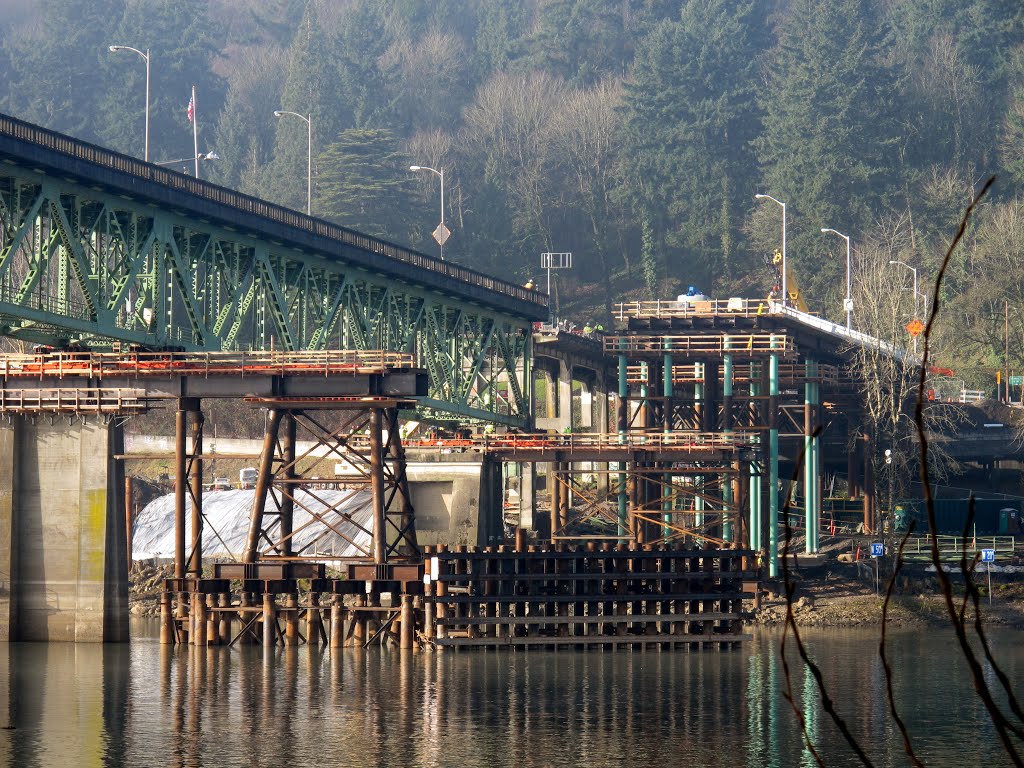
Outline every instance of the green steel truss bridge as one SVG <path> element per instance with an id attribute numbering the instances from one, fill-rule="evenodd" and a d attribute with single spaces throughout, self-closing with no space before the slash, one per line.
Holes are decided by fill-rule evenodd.
<path id="1" fill-rule="evenodd" d="M 204 350 L 384 350 L 411 354 L 430 376 L 430 395 L 420 405 L 438 416 L 480 418 L 522 427 L 529 419 L 531 323 L 547 317 L 547 296 L 517 285 L 6 116 L 0 114 L 0 335 L 36 344 L 104 349 L 127 343 L 153 349 Z"/>

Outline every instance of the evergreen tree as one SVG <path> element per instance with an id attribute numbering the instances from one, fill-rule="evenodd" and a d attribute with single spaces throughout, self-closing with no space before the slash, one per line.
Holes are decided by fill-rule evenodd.
<path id="1" fill-rule="evenodd" d="M 3 43 L 11 65 L 7 79 L 10 90 L 6 108 L 17 117 L 88 140 L 96 140 L 96 127 L 101 115 L 96 94 L 103 89 L 103 64 L 110 55 L 108 45 L 120 42 L 110 39 L 110 23 L 123 17 L 126 0 L 52 0 L 40 5 L 40 23 L 17 37 L 7 37 Z M 144 89 L 140 89 L 132 103 L 142 104 Z M 140 109 L 137 136 L 143 136 Z M 141 155 L 142 144 L 137 142 Z"/>
<path id="2" fill-rule="evenodd" d="M 478 25 L 477 32 L 473 40 L 472 70 L 474 83 L 483 82 L 496 71 L 509 71 L 525 54 L 529 18 L 526 7 L 522 4 L 516 3 L 509 4 L 488 2 L 488 0 L 479 0 L 477 12 L 478 16 Z"/>
<path id="3" fill-rule="evenodd" d="M 296 27 L 299 23 L 305 10 L 306 3 L 302 0 L 261 0 L 248 6 L 245 10 L 250 17 L 255 28 L 264 34 L 270 37 L 274 44 L 284 46 L 290 43 Z"/>
<path id="4" fill-rule="evenodd" d="M 896 130 L 892 113 L 898 82 L 885 66 L 891 58 L 892 39 L 872 0 L 793 0 L 779 30 L 779 45 L 769 60 L 767 83 L 760 100 L 766 113 L 764 130 L 756 143 L 764 172 L 763 191 L 788 204 L 789 267 L 800 276 L 803 287 L 821 298 L 827 290 L 838 290 L 842 269 L 838 261 L 825 259 L 827 245 L 820 236 L 820 227 L 834 228 L 856 237 L 884 207 L 894 181 Z M 764 251 L 779 240 L 774 224 L 769 236 L 759 239 Z"/>
<path id="5" fill-rule="evenodd" d="M 382 67 L 392 39 L 386 28 L 386 22 L 381 5 L 375 0 L 356 0 L 343 16 L 334 46 L 334 66 L 336 70 L 336 91 L 340 98 L 336 107 L 339 126 L 363 128 L 394 123 L 396 115 L 395 98 L 392 94 L 389 82 L 390 72 Z"/>
<path id="6" fill-rule="evenodd" d="M 901 41 L 897 56 L 909 75 L 904 98 L 907 129 L 907 161 L 912 170 L 923 171 L 930 165 L 955 165 L 970 176 L 994 171 L 997 157 L 994 151 L 1000 124 L 1010 102 L 1015 78 L 1013 72 L 1013 51 L 1024 37 L 1024 5 L 1016 0 L 898 0 L 890 9 L 890 17 Z"/>
<path id="7" fill-rule="evenodd" d="M 395 135 L 387 129 L 346 129 L 320 153 L 316 161 L 321 169 L 317 207 L 323 217 L 361 232 L 401 243 L 408 242 L 409 222 L 407 214 L 411 197 L 410 159 L 399 150 Z"/>
<path id="8" fill-rule="evenodd" d="M 276 125 L 271 117 L 274 111 L 280 108 L 282 83 L 277 76 L 287 65 L 286 51 L 268 46 L 249 48 L 240 55 L 235 70 L 229 75 L 229 87 L 225 103 L 217 124 L 215 147 L 221 159 L 210 166 L 209 178 L 220 184 L 236 188 L 248 194 L 263 196 L 262 182 L 259 171 L 269 162 L 274 143 Z"/>
<path id="9" fill-rule="evenodd" d="M 122 18 L 106 36 L 111 42 L 150 52 L 151 83 L 150 114 L 150 160 L 155 162 L 194 157 L 193 129 L 186 115 L 192 86 L 196 85 L 199 152 L 213 151 L 214 129 L 224 96 L 224 81 L 212 71 L 213 60 L 223 44 L 214 34 L 207 16 L 207 3 L 203 0 L 175 0 L 168 2 L 153 0 L 129 0 Z M 145 64 L 130 52 L 106 53 L 100 75 L 106 85 L 97 132 L 105 145 L 141 157 L 144 128 Z"/>
<path id="10" fill-rule="evenodd" d="M 330 56 L 331 44 L 320 24 L 316 0 L 310 0 L 289 52 L 287 72 L 279 106 L 267 116 L 271 120 L 274 111 L 290 111 L 312 119 L 312 155 L 317 156 L 320 137 L 335 136 L 344 123 L 333 105 L 341 98 L 335 89 Z M 305 210 L 309 131 L 303 121 L 293 115 L 282 115 L 277 121 L 273 153 L 264 182 L 264 190 L 270 199 L 298 210 Z M 314 190 L 313 199 L 318 199 L 319 193 Z M 316 188 L 318 183 L 315 177 L 313 183 Z M 317 204 L 313 212 L 321 209 Z M 314 177 L 319 173 L 313 168 Z"/>
<path id="11" fill-rule="evenodd" d="M 679 21 L 659 23 L 640 47 L 628 91 L 626 118 L 633 198 L 655 244 L 651 254 L 661 254 L 661 265 L 647 265 L 648 280 L 668 274 L 696 282 L 711 290 L 721 277 L 732 278 L 740 221 L 753 185 L 751 144 L 761 120 L 754 95 L 757 84 L 755 64 L 763 39 L 764 19 L 759 4 L 750 0 L 692 0 L 685 5 Z"/>
<path id="12" fill-rule="evenodd" d="M 537 67 L 557 76 L 576 86 L 592 85 L 608 74 L 620 74 L 627 69 L 626 52 L 630 48 L 625 32 L 622 11 L 606 0 L 538 0 L 536 31 L 531 41 L 532 59 Z"/>
<path id="13" fill-rule="evenodd" d="M 1001 165 L 1008 175 L 1006 183 L 1007 197 L 1022 198 L 1021 192 L 1024 188 L 1024 46 L 1014 58 L 1014 69 L 1017 75 L 1013 80 L 1015 84 L 1011 90 L 1011 96 L 1006 112 L 1000 136 Z"/>

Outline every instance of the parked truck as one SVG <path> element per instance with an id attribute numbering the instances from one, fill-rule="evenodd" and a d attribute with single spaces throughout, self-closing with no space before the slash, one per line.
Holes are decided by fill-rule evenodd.
<path id="1" fill-rule="evenodd" d="M 256 482 L 258 475 L 258 469 L 249 467 L 241 469 L 239 475 L 239 487 L 242 489 L 250 489 L 255 487 Z"/>

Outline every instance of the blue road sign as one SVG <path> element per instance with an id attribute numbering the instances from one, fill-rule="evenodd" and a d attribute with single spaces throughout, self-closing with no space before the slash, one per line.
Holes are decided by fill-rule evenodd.
<path id="1" fill-rule="evenodd" d="M 880 542 L 871 543 L 871 557 L 882 557 L 884 554 L 884 544 Z"/>
<path id="2" fill-rule="evenodd" d="M 981 558 L 982 562 L 990 563 L 995 561 L 995 549 L 981 549 Z"/>

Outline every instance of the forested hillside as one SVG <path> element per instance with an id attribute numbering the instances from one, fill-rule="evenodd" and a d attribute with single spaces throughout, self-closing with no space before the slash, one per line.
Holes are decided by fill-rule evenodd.
<path id="1" fill-rule="evenodd" d="M 409 165 L 445 169 L 445 221 L 453 232 L 444 257 L 507 278 L 544 282 L 538 258 L 545 251 L 572 251 L 575 268 L 558 277 L 562 310 L 598 314 L 624 298 L 665 298 L 692 284 L 715 296 L 767 294 L 770 280 L 763 258 L 782 243 L 782 209 L 759 192 L 786 203 L 788 257 L 813 310 L 837 320 L 844 319 L 846 245 L 829 228 L 851 236 L 856 326 L 905 340 L 902 326 L 929 303 L 909 290 L 914 267 L 926 295 L 960 215 L 987 177 L 998 177 L 946 275 L 937 351 L 973 386 L 987 386 L 1009 342 L 1011 370 L 1021 372 L 1024 313 L 1024 4 L 1017 0 L 217 0 L 5 0 L 0 21 L 0 111 L 135 155 L 143 155 L 145 67 L 141 57 L 108 46 L 130 46 L 152 54 L 150 160 L 193 158 L 192 129 L 185 111 L 195 84 L 200 151 L 220 156 L 200 165 L 204 178 L 302 210 L 306 202 L 307 129 L 290 111 L 312 116 L 313 214 L 435 254 L 430 234 L 440 217 L 439 178 Z"/>

